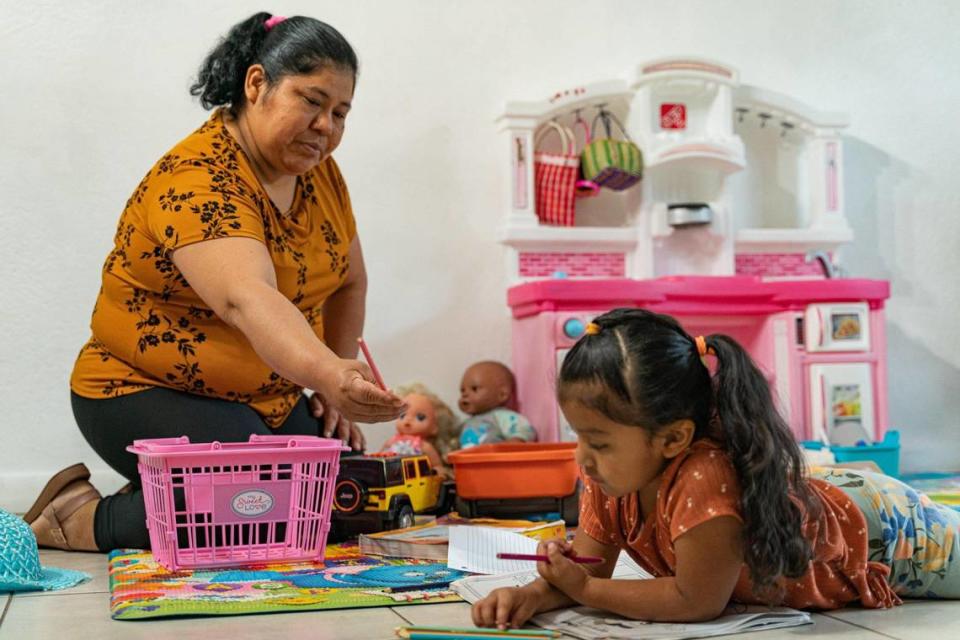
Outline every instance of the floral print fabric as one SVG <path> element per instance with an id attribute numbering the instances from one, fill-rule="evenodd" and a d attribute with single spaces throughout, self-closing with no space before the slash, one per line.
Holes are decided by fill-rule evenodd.
<path id="1" fill-rule="evenodd" d="M 887 580 L 896 593 L 905 597 L 932 598 L 960 598 L 960 512 L 932 501 L 926 495 L 895 479 L 878 473 L 856 470 L 817 468 L 811 474 L 838 487 L 854 501 L 864 514 L 867 522 L 869 555 L 871 561 L 884 563 L 892 569 Z"/>

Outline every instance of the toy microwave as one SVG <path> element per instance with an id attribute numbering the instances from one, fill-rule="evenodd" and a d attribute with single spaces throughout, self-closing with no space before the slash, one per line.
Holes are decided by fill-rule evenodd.
<path id="1" fill-rule="evenodd" d="M 805 314 L 805 345 L 808 352 L 866 351 L 870 349 L 869 318 L 869 311 L 867 303 L 849 303 L 847 304 L 816 304 L 807 306 Z"/>

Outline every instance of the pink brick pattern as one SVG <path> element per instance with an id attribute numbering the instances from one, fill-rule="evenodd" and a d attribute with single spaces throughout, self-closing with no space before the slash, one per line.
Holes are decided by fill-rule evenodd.
<path id="1" fill-rule="evenodd" d="M 626 276 L 625 267 L 625 258 L 623 253 L 577 252 L 521 252 L 519 258 L 519 275 L 524 278 L 551 277 L 557 272 L 564 272 L 568 278 L 596 277 L 622 277 Z"/>
<path id="2" fill-rule="evenodd" d="M 800 276 L 823 275 L 822 267 L 818 261 L 806 262 L 804 253 L 764 253 L 760 254 L 737 254 L 735 260 L 736 275 L 775 276 Z"/>

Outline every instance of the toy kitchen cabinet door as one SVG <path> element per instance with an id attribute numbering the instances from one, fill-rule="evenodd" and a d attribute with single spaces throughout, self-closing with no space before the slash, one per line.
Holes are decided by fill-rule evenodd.
<path id="1" fill-rule="evenodd" d="M 859 442 L 874 443 L 876 430 L 874 415 L 873 388 L 873 379 L 870 363 L 825 363 L 810 365 L 811 430 L 814 438 L 841 446 L 854 446 Z"/>

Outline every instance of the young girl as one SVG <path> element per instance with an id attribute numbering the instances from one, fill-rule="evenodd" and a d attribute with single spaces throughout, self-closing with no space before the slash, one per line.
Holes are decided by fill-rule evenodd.
<path id="1" fill-rule="evenodd" d="M 898 481 L 876 473 L 832 470 L 807 478 L 801 452 L 774 405 L 766 379 L 741 346 L 725 335 L 691 338 L 672 318 L 637 309 L 618 309 L 596 318 L 565 359 L 557 382 L 560 407 L 578 437 L 577 458 L 583 473 L 580 525 L 572 544 L 557 540 L 540 545 L 550 562 L 536 563 L 541 578 L 523 587 L 498 589 L 473 606 L 474 623 L 480 626 L 518 627 L 536 613 L 579 603 L 634 618 L 655 621 L 701 621 L 719 616 L 731 600 L 741 603 L 777 603 L 796 608 L 834 609 L 856 601 L 868 608 L 887 608 L 901 603 L 900 596 L 960 598 L 960 513 L 935 504 Z M 656 578 L 649 580 L 610 580 L 613 568 L 621 548 Z M 603 564 L 587 565 L 570 562 L 568 555 L 600 556 Z M 716 373 L 711 378 L 706 357 L 715 357 Z"/>

